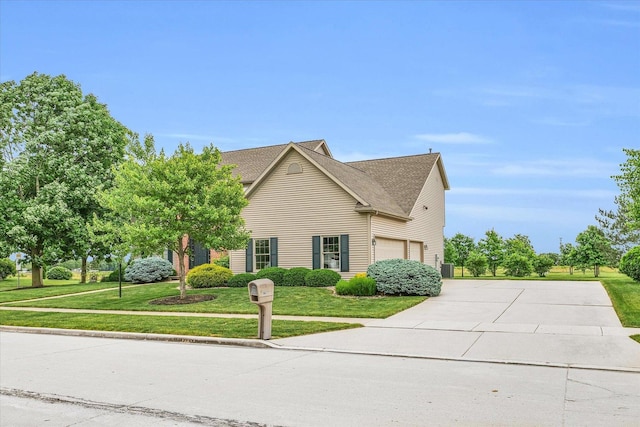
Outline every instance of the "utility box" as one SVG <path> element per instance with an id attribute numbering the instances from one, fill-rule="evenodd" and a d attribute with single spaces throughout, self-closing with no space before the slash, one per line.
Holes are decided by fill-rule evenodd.
<path id="1" fill-rule="evenodd" d="M 267 340 L 271 338 L 272 310 L 272 303 L 274 296 L 274 283 L 269 279 L 256 279 L 248 283 L 248 290 L 250 301 L 251 302 L 258 305 L 259 312 L 258 323 L 258 338 Z"/>
<path id="2" fill-rule="evenodd" d="M 448 263 L 443 263 L 441 266 L 441 274 L 442 278 L 454 278 L 454 264 Z"/>

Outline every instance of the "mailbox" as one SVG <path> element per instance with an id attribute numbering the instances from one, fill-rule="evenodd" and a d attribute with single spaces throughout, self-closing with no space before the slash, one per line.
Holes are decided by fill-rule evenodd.
<path id="1" fill-rule="evenodd" d="M 274 283 L 269 279 L 256 279 L 248 283 L 248 289 L 250 302 L 257 304 L 259 309 L 258 326 L 258 337 L 261 339 L 271 339 L 272 307 L 272 303 L 274 296 Z"/>
<path id="2" fill-rule="evenodd" d="M 250 301 L 257 304 L 262 304 L 274 301 L 273 300 L 274 292 L 274 283 L 269 279 L 256 279 L 248 284 L 250 299 Z"/>

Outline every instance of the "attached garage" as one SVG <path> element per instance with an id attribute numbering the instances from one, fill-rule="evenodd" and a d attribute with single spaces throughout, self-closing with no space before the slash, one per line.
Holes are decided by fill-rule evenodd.
<path id="1" fill-rule="evenodd" d="M 410 241 L 410 244 L 409 259 L 418 261 L 423 262 L 423 246 L 422 242 L 416 241 Z"/>
<path id="2" fill-rule="evenodd" d="M 406 240 L 400 240 L 376 237 L 376 244 L 374 249 L 375 257 L 375 261 L 390 259 L 406 259 L 407 255 L 406 246 Z"/>

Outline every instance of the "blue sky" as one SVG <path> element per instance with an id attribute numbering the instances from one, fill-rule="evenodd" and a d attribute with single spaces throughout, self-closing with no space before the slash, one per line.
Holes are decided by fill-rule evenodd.
<path id="1" fill-rule="evenodd" d="M 326 139 L 336 159 L 344 161 L 425 153 L 431 148 L 442 154 L 452 189 L 447 194 L 447 237 L 460 231 L 479 240 L 491 227 L 506 238 L 518 233 L 529 235 L 537 252 L 557 251 L 560 238 L 569 243 L 592 223 L 599 208 L 612 208 L 617 187 L 611 178 L 625 159 L 622 149 L 640 147 L 640 2 L 626 1 L 596 2 L 567 1 L 515 2 L 250 2 L 56 1 L 36 2 L 0 1 L 0 80 L 20 80 L 34 71 L 53 75 L 64 74 L 107 104 L 113 116 L 135 132 L 154 134 L 157 144 L 171 152 L 179 142 L 190 141 L 196 148 L 212 142 L 223 151 L 311 139 Z"/>

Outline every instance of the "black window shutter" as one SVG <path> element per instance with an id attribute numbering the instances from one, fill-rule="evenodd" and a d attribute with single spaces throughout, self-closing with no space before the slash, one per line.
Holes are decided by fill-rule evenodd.
<path id="1" fill-rule="evenodd" d="M 320 236 L 313 236 L 312 239 L 312 268 L 315 269 L 320 269 L 321 267 L 321 247 Z"/>
<path id="2" fill-rule="evenodd" d="M 341 272 L 349 272 L 349 235 L 344 234 L 340 236 L 340 254 Z"/>
<path id="3" fill-rule="evenodd" d="M 248 244 L 246 250 L 246 266 L 245 271 L 248 272 L 253 272 L 253 239 L 248 239 Z"/>
<path id="4" fill-rule="evenodd" d="M 168 249 L 167 255 L 167 259 L 172 265 L 173 263 L 173 251 L 170 249 Z"/>
<path id="5" fill-rule="evenodd" d="M 279 266 L 278 265 L 278 238 L 276 237 L 271 237 L 270 240 L 270 266 L 275 267 Z"/>

